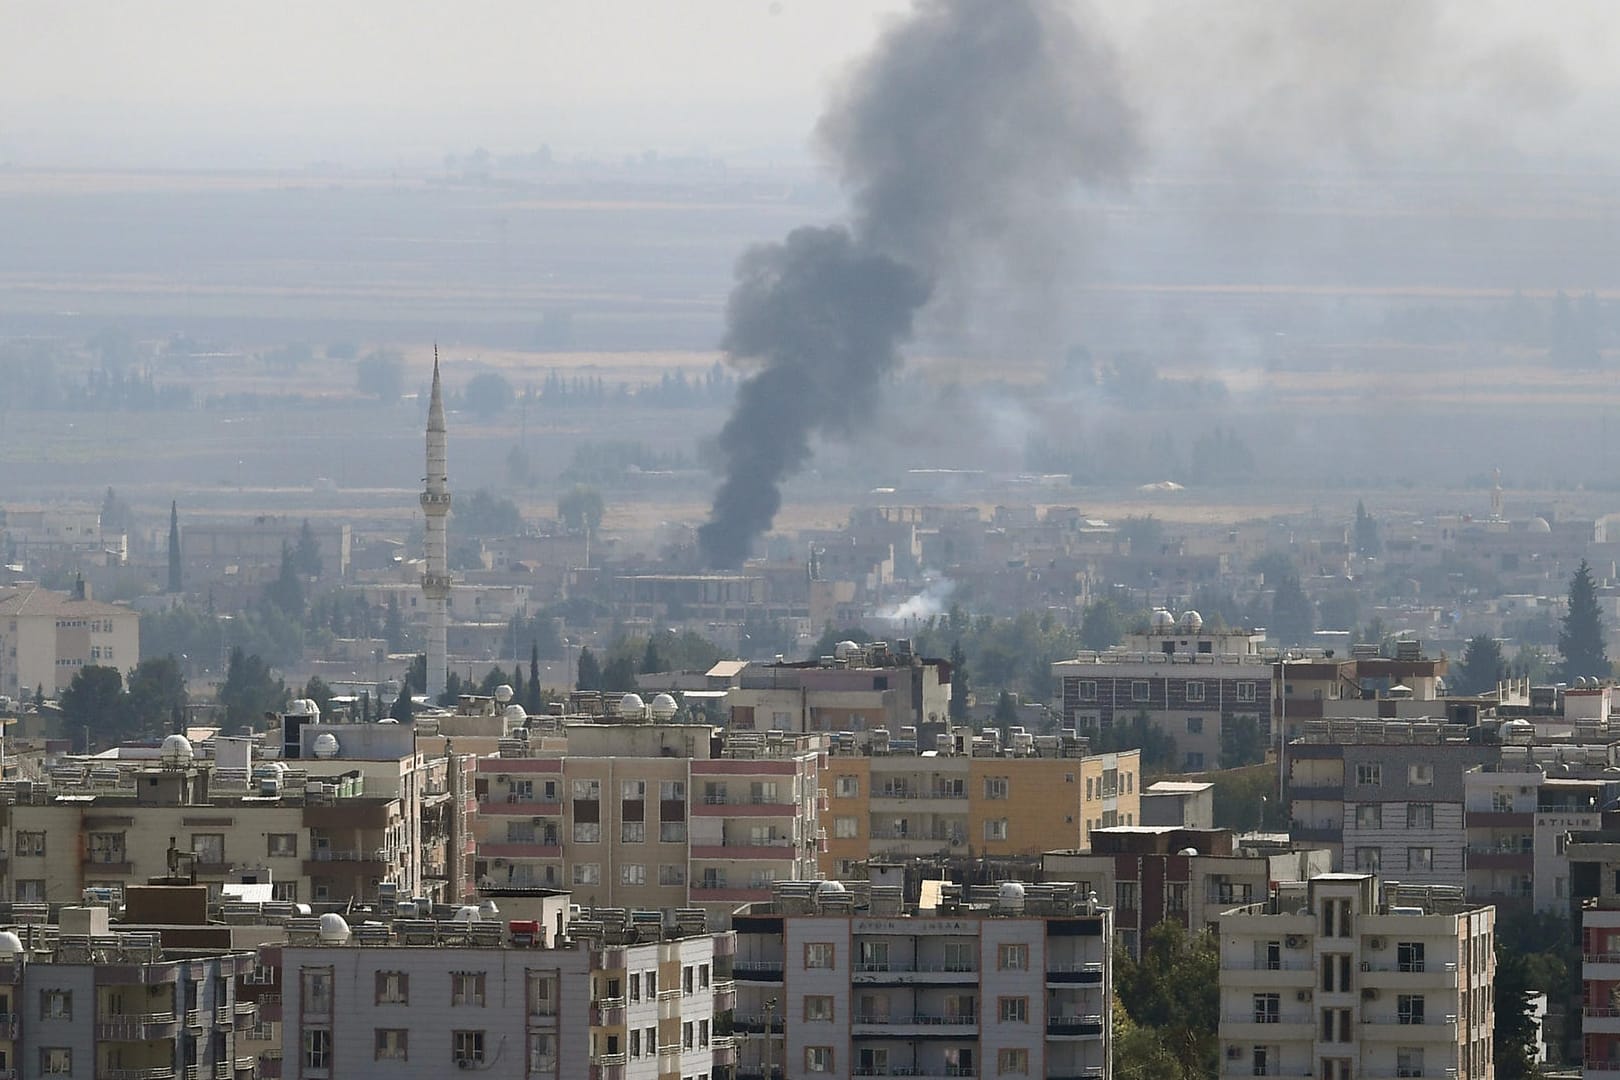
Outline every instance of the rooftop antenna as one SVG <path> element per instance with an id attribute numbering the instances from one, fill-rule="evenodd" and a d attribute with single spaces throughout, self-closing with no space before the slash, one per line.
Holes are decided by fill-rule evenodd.
<path id="1" fill-rule="evenodd" d="M 1503 521 L 1503 494 L 1501 482 L 1501 471 L 1499 466 L 1493 469 L 1493 485 L 1491 497 L 1491 509 L 1492 519 L 1496 521 Z"/>

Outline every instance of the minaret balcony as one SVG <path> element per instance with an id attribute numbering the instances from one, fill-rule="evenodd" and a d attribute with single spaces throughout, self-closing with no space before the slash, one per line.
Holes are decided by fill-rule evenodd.
<path id="1" fill-rule="evenodd" d="M 423 492 L 420 496 L 420 503 L 424 509 L 442 507 L 448 510 L 452 501 L 452 495 L 447 492 L 440 493 L 430 492 Z"/>
<path id="2" fill-rule="evenodd" d="M 449 574 L 444 574 L 428 572 L 423 574 L 421 579 L 423 591 L 430 594 L 448 595 L 451 589 L 451 579 Z"/>

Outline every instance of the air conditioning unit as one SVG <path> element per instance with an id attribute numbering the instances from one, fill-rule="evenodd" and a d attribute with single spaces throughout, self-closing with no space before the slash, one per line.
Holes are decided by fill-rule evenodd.
<path id="1" fill-rule="evenodd" d="M 1226 1052 L 1226 1057 L 1230 1060 L 1237 1060 L 1243 1058 L 1243 1051 L 1241 1046 L 1237 1045 L 1228 1045 Z"/>
<path id="2" fill-rule="evenodd" d="M 503 859 L 495 859 L 493 865 L 499 867 L 503 867 L 507 865 L 507 860 Z"/>
<path id="3" fill-rule="evenodd" d="M 497 784 L 507 784 L 511 781 L 509 775 L 501 774 L 496 777 Z M 467 1067 L 465 1064 L 463 1067 Z"/>
<path id="4" fill-rule="evenodd" d="M 1288 936 L 1285 941 L 1286 947 L 1290 949 L 1301 949 L 1305 947 L 1305 938 L 1298 936 Z"/>
<path id="5" fill-rule="evenodd" d="M 1379 991 L 1375 988 L 1364 988 L 1361 995 L 1363 1001 L 1373 1001 L 1378 999 L 1379 995 Z"/>
<path id="6" fill-rule="evenodd" d="M 1301 990 L 1296 993 L 1296 1001 L 1301 1002 L 1308 1002 L 1312 1000 L 1312 991 L 1308 990 Z"/>
<path id="7" fill-rule="evenodd" d="M 1386 944 L 1384 939 L 1375 937 L 1369 940 L 1369 947 L 1375 951 L 1384 949 Z"/>

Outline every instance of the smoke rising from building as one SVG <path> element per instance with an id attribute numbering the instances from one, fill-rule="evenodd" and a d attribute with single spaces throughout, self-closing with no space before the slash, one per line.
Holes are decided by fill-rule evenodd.
<path id="1" fill-rule="evenodd" d="M 780 484 L 808 461 L 815 437 L 853 434 L 871 409 L 925 303 L 970 308 L 974 292 L 990 280 L 1035 288 L 1051 274 L 1073 232 L 1067 208 L 1077 183 L 1119 178 L 1135 157 L 1133 126 L 1112 57 L 1082 26 L 1073 7 L 1054 0 L 918 0 L 908 16 L 891 28 L 837 96 L 817 131 L 854 206 L 851 225 L 796 230 L 783 242 L 752 249 L 740 259 L 723 345 L 734 363 L 753 372 L 740 388 L 735 411 L 718 437 L 725 475 L 698 541 L 708 564 L 719 567 L 739 565 L 780 507 Z"/>

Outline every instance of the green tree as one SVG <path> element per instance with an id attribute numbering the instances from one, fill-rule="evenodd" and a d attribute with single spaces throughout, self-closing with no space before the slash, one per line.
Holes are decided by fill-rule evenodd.
<path id="1" fill-rule="evenodd" d="M 959 640 L 952 645 L 949 660 L 951 671 L 951 690 L 948 707 L 948 715 L 953 722 L 964 722 L 967 718 L 968 708 L 971 691 L 969 674 L 966 657 Z"/>
<path id="2" fill-rule="evenodd" d="M 1264 762 L 1267 748 L 1267 735 L 1256 714 L 1239 714 L 1223 725 L 1221 736 L 1220 766 L 1223 770 Z"/>
<path id="3" fill-rule="evenodd" d="M 230 653 L 225 680 L 218 691 L 218 701 L 225 709 L 227 723 L 233 727 L 246 725 L 256 726 L 265 713 L 278 712 L 285 707 L 289 694 L 284 681 L 274 676 L 269 667 L 259 655 L 245 653 L 241 646 L 236 646 Z"/>
<path id="4" fill-rule="evenodd" d="M 1137 749 L 1141 751 L 1141 768 L 1143 772 L 1161 774 L 1176 770 L 1179 764 L 1177 745 L 1174 737 L 1153 723 L 1146 709 L 1140 709 L 1129 721 L 1122 721 L 1117 716 L 1113 725 L 1107 729 L 1087 728 L 1081 732 L 1090 738 L 1093 750 L 1099 752 L 1115 752 L 1123 750 Z"/>
<path id="5" fill-rule="evenodd" d="M 1205 777 L 1213 784 L 1213 822 L 1216 827 L 1240 831 L 1260 829 L 1286 829 L 1288 825 L 1286 807 L 1277 795 L 1277 768 L 1267 763 L 1228 769 L 1209 774 Z"/>
<path id="6" fill-rule="evenodd" d="M 567 529 L 573 532 L 595 532 L 600 526 L 605 510 L 603 498 L 595 488 L 583 485 L 576 485 L 558 497 L 557 514 L 559 522 Z"/>
<path id="7" fill-rule="evenodd" d="M 1468 640 L 1451 686 L 1452 693 L 1463 695 L 1475 695 L 1493 691 L 1498 683 L 1508 678 L 1508 664 L 1499 642 L 1489 634 L 1479 634 Z"/>
<path id="8" fill-rule="evenodd" d="M 301 696 L 306 699 L 314 701 L 323 718 L 328 717 L 331 712 L 333 693 L 332 688 L 321 678 L 317 675 L 312 675 L 307 681 L 303 689 Z"/>
<path id="9" fill-rule="evenodd" d="M 1562 679 L 1568 683 L 1581 676 L 1607 677 L 1612 673 L 1606 656 L 1605 633 L 1601 612 L 1597 603 L 1596 584 L 1587 561 L 1583 559 L 1571 580 L 1568 598 L 1568 606 L 1558 638 L 1558 646 L 1563 662 L 1560 673 Z"/>
<path id="10" fill-rule="evenodd" d="M 306 518 L 302 523 L 297 541 L 292 554 L 294 566 L 297 572 L 308 577 L 317 577 L 322 573 L 323 565 L 319 544 L 309 522 Z"/>
<path id="11" fill-rule="evenodd" d="M 414 717 L 414 707 L 409 688 L 403 686 L 390 711 L 390 716 L 402 724 L 408 724 L 412 722 Z"/>
<path id="12" fill-rule="evenodd" d="M 1496 966 L 1494 986 L 1495 1025 L 1494 1036 L 1496 1074 L 1502 1080 L 1524 1080 L 1535 1073 L 1535 1046 L 1537 1034 L 1537 1024 L 1532 1011 L 1530 997 L 1533 991 L 1528 960 L 1525 954 L 1502 944 L 1499 936 L 1496 951 Z"/>
<path id="13" fill-rule="evenodd" d="M 404 383 L 404 360 L 396 351 L 376 350 L 359 360 L 356 367 L 357 388 L 361 393 L 375 397 L 387 404 L 397 401 L 401 395 Z"/>
<path id="14" fill-rule="evenodd" d="M 873 639 L 869 633 L 858 627 L 838 629 L 828 625 L 817 640 L 810 648 L 809 659 L 818 659 L 822 657 L 835 655 L 836 647 L 840 642 L 847 640 L 862 644 L 869 644 Z"/>
<path id="15" fill-rule="evenodd" d="M 1150 514 L 1145 516 L 1127 516 L 1118 526 L 1118 534 L 1129 542 L 1132 554 L 1146 554 L 1155 552 L 1164 542 L 1165 531 L 1163 522 Z"/>
<path id="16" fill-rule="evenodd" d="M 1377 521 L 1367 511 L 1363 501 L 1358 500 L 1353 532 L 1353 540 L 1357 554 L 1366 557 L 1375 557 L 1380 553 L 1381 545 Z"/>
<path id="17" fill-rule="evenodd" d="M 277 609 L 288 618 L 301 621 L 304 615 L 305 599 L 304 584 L 298 573 L 290 545 L 283 543 L 280 567 L 277 577 L 265 587 L 263 598 L 266 604 Z"/>
<path id="18" fill-rule="evenodd" d="M 1012 693 L 1003 688 L 999 693 L 993 719 L 995 724 L 1005 736 L 1009 728 L 1018 722 L 1019 716 L 1017 700 Z"/>
<path id="19" fill-rule="evenodd" d="M 1303 644 L 1309 640 L 1315 628 L 1315 614 L 1311 601 L 1304 591 L 1298 576 L 1289 572 L 1278 581 L 1273 595 L 1268 636 L 1283 646 Z"/>
<path id="20" fill-rule="evenodd" d="M 178 594 L 183 592 L 182 573 L 182 556 L 180 532 L 178 522 L 177 501 L 171 501 L 171 518 L 168 542 L 168 572 L 167 593 Z"/>
<path id="21" fill-rule="evenodd" d="M 1122 950 L 1116 957 L 1116 985 L 1121 1005 L 1132 1023 L 1153 1032 L 1156 1040 L 1174 1062 L 1175 1072 L 1169 1075 L 1182 1080 L 1215 1076 L 1218 1072 L 1219 976 L 1219 949 L 1214 935 L 1206 931 L 1193 936 L 1176 921 L 1163 921 L 1149 930 L 1142 941 L 1139 959 Z"/>
<path id="22" fill-rule="evenodd" d="M 532 715 L 541 713 L 543 700 L 539 664 L 540 657 L 538 643 L 531 640 L 531 653 L 530 657 L 528 695 L 524 703 L 526 711 Z"/>
<path id="23" fill-rule="evenodd" d="M 640 672 L 644 674 L 654 674 L 666 670 L 665 664 L 658 650 L 656 636 L 647 639 L 640 666 Z"/>
<path id="24" fill-rule="evenodd" d="M 489 670 L 478 685 L 475 692 L 481 696 L 492 697 L 499 686 L 510 685 L 510 677 L 498 664 Z"/>
<path id="25" fill-rule="evenodd" d="M 527 692 L 525 684 L 522 665 L 514 664 L 511 684 L 513 691 L 512 704 L 523 706 L 527 698 Z"/>
<path id="26" fill-rule="evenodd" d="M 463 391 L 463 400 L 467 407 L 481 418 L 486 420 L 493 417 L 510 406 L 514 398 L 514 391 L 509 381 L 498 373 L 485 372 L 471 378 Z"/>
<path id="27" fill-rule="evenodd" d="M 189 698 L 184 676 L 176 658 L 171 656 L 151 657 L 141 660 L 129 675 L 127 694 L 129 720 L 134 729 L 147 732 L 169 730 L 177 713 L 182 715 Z"/>
<path id="28" fill-rule="evenodd" d="M 400 652 L 406 647 L 407 633 L 396 593 L 390 593 L 388 599 L 383 625 L 382 634 L 389 652 Z"/>
<path id="29" fill-rule="evenodd" d="M 596 657 L 588 647 L 581 647 L 576 666 L 576 688 L 580 690 L 593 690 L 600 691 L 604 689 L 602 670 Z"/>
<path id="30" fill-rule="evenodd" d="M 521 514 L 512 500 L 494 495 L 486 489 L 481 488 L 474 491 L 466 500 L 459 502 L 454 512 L 456 529 L 468 537 L 477 538 L 514 536 L 525 532 Z"/>
<path id="31" fill-rule="evenodd" d="M 1082 612 L 1080 630 L 1080 644 L 1085 650 L 1102 651 L 1120 643 L 1124 638 L 1126 629 L 1124 615 L 1111 597 L 1102 597 L 1089 604 Z"/>
<path id="32" fill-rule="evenodd" d="M 99 665 L 87 665 L 78 670 L 69 686 L 59 694 L 59 703 L 65 720 L 72 730 L 87 729 L 99 738 L 115 738 L 125 730 L 128 721 L 127 704 L 124 694 L 122 677 L 116 668 Z"/>
<path id="33" fill-rule="evenodd" d="M 602 687 L 604 691 L 614 693 L 624 693 L 637 690 L 635 659 L 627 654 L 612 658 L 602 670 Z"/>

